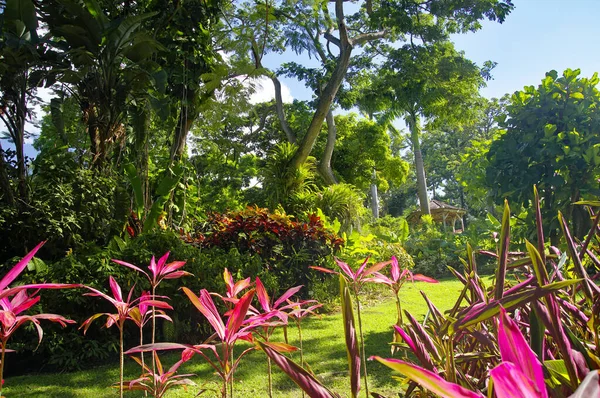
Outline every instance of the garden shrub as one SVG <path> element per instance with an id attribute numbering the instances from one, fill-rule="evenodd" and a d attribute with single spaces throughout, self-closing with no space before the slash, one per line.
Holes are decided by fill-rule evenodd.
<path id="1" fill-rule="evenodd" d="M 226 252 L 237 251 L 240 255 L 250 259 L 257 256 L 261 261 L 242 261 L 244 268 L 232 265 L 229 269 L 233 273 L 238 272 L 240 277 L 254 277 L 259 276 L 269 291 L 278 294 L 283 292 L 285 288 L 298 285 L 305 285 L 300 294 L 307 296 L 314 282 L 321 278 L 314 275 L 308 266 L 322 266 L 331 261 L 331 256 L 341 248 L 343 240 L 325 228 L 322 220 L 317 215 L 310 215 L 306 221 L 300 221 L 282 212 L 271 213 L 267 209 L 249 206 L 246 210 L 224 213 L 210 213 L 205 223 L 198 225 L 194 234 L 187 237 L 187 242 L 200 248 L 204 251 L 219 249 Z"/>
<path id="2" fill-rule="evenodd" d="M 168 340 L 189 343 L 197 343 L 209 335 L 209 328 L 179 289 L 183 285 L 196 292 L 203 288 L 223 293 L 222 273 L 225 266 L 243 273 L 260 268 L 260 257 L 241 255 L 234 250 L 224 250 L 219 248 L 203 250 L 183 242 L 178 234 L 171 231 L 156 231 L 127 241 L 115 237 L 107 247 L 102 248 L 92 244 L 84 245 L 57 261 L 47 263 L 37 272 L 29 272 L 23 276 L 23 281 L 43 280 L 49 282 L 80 283 L 108 292 L 108 277 L 113 276 L 126 290 L 135 284 L 135 294 L 139 295 L 141 291 L 150 289 L 148 282 L 143 276 L 110 260 L 117 258 L 139 266 L 146 270 L 153 254 L 158 257 L 170 250 L 169 261 L 186 260 L 185 270 L 195 275 L 178 281 L 165 280 L 161 285 L 157 294 L 170 297 L 170 302 L 177 311 L 170 314 L 174 321 L 173 327 L 159 325 L 158 334 L 161 339 L 163 330 L 170 335 Z M 91 366 L 114 356 L 118 346 L 118 336 L 111 330 L 101 327 L 99 322 L 98 327 L 91 327 L 84 337 L 82 331 L 72 328 L 63 329 L 50 324 L 45 331 L 44 344 L 37 348 L 31 333 L 21 333 L 11 342 L 19 351 L 19 355 L 11 363 L 11 371 L 17 372 L 37 370 L 64 370 Z M 104 302 L 93 297 L 83 296 L 80 289 L 46 291 L 38 305 L 43 312 L 61 314 L 80 323 L 94 313 L 110 311 L 110 307 Z M 125 332 L 126 346 L 135 346 L 139 340 L 137 329 L 132 325 L 126 325 Z"/>
<path id="3" fill-rule="evenodd" d="M 63 147 L 36 157 L 34 164 L 34 171 L 30 181 L 32 197 L 15 207 L 9 206 L 0 201 L 0 234 L 4 239 L 0 239 L 0 264 L 12 257 L 23 255 L 42 240 L 48 240 L 42 250 L 41 255 L 55 259 L 64 256 L 64 253 L 81 245 L 92 243 L 102 246 L 106 245 L 113 236 L 118 233 L 126 221 L 129 197 L 123 188 L 118 175 L 102 176 L 91 170 L 82 169 L 74 155 Z"/>
<path id="4" fill-rule="evenodd" d="M 488 223 L 471 223 L 462 234 L 457 234 L 450 231 L 444 231 L 442 226 L 434 222 L 430 216 L 423 216 L 420 223 L 412 227 L 410 234 L 405 244 L 406 251 L 412 256 L 415 265 L 414 272 L 421 273 L 437 277 L 450 275 L 448 267 L 460 270 L 464 267 L 460 259 L 464 254 L 467 242 L 469 242 L 475 251 L 482 250 L 495 250 L 495 244 L 492 231 L 499 231 Z M 489 268 L 494 261 L 488 256 L 478 256 L 478 262 L 480 263 L 482 272 Z"/>

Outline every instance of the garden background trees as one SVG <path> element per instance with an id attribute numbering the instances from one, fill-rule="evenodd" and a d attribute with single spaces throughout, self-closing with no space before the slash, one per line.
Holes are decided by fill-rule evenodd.
<path id="1" fill-rule="evenodd" d="M 542 200 L 542 213 L 551 237 L 557 237 L 559 226 L 556 213 L 560 210 L 574 223 L 576 236 L 581 237 L 589 220 L 588 215 L 581 206 L 574 205 L 578 200 L 592 198 L 600 194 L 598 179 L 600 171 L 600 136 L 598 132 L 600 97 L 597 87 L 599 80 L 597 73 L 589 78 L 580 77 L 580 70 L 566 69 L 561 76 L 555 71 L 549 71 L 538 87 L 528 86 L 512 95 L 500 124 L 507 132 L 492 143 L 488 153 L 489 165 L 486 169 L 486 183 L 497 202 L 507 197 L 512 203 L 518 203 L 528 208 L 531 198 L 531 187 L 536 184 Z"/>
<path id="2" fill-rule="evenodd" d="M 302 78 L 315 93 L 313 116 L 307 129 L 297 134 L 298 148 L 290 162 L 290 168 L 297 168 L 306 161 L 316 142 L 322 126 L 340 91 L 349 90 L 349 86 L 344 86 L 346 79 L 354 74 L 358 77 L 370 66 L 377 70 L 384 68 L 390 43 L 410 42 L 413 48 L 447 39 L 450 34 L 476 30 L 480 28 L 480 20 L 485 18 L 502 22 L 512 8 L 511 1 L 475 1 L 468 4 L 457 1 L 448 2 L 434 1 L 423 3 L 418 1 L 400 2 L 368 1 L 358 6 L 339 0 L 330 5 L 327 1 L 267 3 L 259 4 L 267 20 L 264 24 L 247 23 L 244 18 L 252 14 L 246 5 L 236 14 L 238 22 L 231 30 L 239 49 L 247 51 L 248 64 L 253 62 L 259 71 L 272 78 L 284 73 Z M 320 68 L 305 67 L 300 64 L 285 64 L 280 72 L 265 70 L 261 61 L 266 51 L 282 51 L 286 49 L 316 57 L 320 62 Z M 335 135 L 335 129 L 329 128 L 330 143 L 321 167 L 322 174 L 329 183 L 335 181 L 327 165 Z M 243 56 L 243 52 L 237 51 L 238 56 Z M 282 129 L 288 131 L 284 122 Z M 278 112 L 282 120 L 283 112 Z"/>

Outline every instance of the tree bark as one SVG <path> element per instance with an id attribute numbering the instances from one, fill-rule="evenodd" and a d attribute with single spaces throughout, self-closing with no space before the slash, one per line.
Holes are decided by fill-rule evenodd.
<path id="1" fill-rule="evenodd" d="M 297 143 L 296 135 L 292 130 L 287 122 L 284 110 L 281 88 L 281 83 L 274 73 L 271 75 L 271 79 L 274 85 L 275 95 L 276 111 L 281 127 L 285 134 L 288 141 L 293 144 Z"/>
<path id="2" fill-rule="evenodd" d="M 148 181 L 149 180 L 148 169 L 149 151 L 148 132 L 150 124 L 150 120 L 149 101 L 143 101 L 140 106 L 134 106 L 132 110 L 132 122 L 135 139 L 134 149 L 135 147 L 135 157 L 136 169 L 142 183 L 142 188 L 144 204 L 144 210 L 148 211 L 150 204 Z"/>
<path id="3" fill-rule="evenodd" d="M 10 105 L 6 107 L 8 111 L 0 112 L 0 118 L 6 127 L 15 147 L 17 166 L 17 176 L 18 184 L 17 189 L 18 195 L 22 200 L 26 199 L 27 195 L 26 173 L 24 151 L 24 147 L 25 124 L 27 111 L 26 104 L 27 96 L 26 88 L 27 75 L 25 71 L 20 77 L 21 78 L 18 97 Z"/>
<path id="4" fill-rule="evenodd" d="M 323 156 L 318 166 L 318 170 L 327 185 L 337 184 L 338 182 L 332 170 L 331 163 L 332 156 L 335 145 L 336 139 L 337 130 L 335 124 L 333 113 L 330 109 L 326 116 L 328 132 L 327 142 Z"/>
<path id="5" fill-rule="evenodd" d="M 9 206 L 15 206 L 15 200 L 12 188 L 10 184 L 10 180 L 8 175 L 8 171 L 6 165 L 4 151 L 0 142 L 0 186 L 4 194 L 4 198 L 6 202 Z"/>
<path id="6" fill-rule="evenodd" d="M 373 172 L 373 180 L 371 184 L 371 206 L 372 214 L 375 219 L 379 218 L 379 210 L 378 191 L 376 183 L 376 171 L 374 167 Z"/>
<path id="7" fill-rule="evenodd" d="M 417 181 L 417 187 L 421 213 L 424 214 L 431 214 L 429 205 L 429 201 L 427 191 L 427 186 L 423 159 L 420 144 L 420 119 L 416 112 L 412 112 L 408 117 L 407 120 L 411 133 L 411 137 Z"/>
<path id="8" fill-rule="evenodd" d="M 316 108 L 312 121 L 308 128 L 307 132 L 290 162 L 290 167 L 297 170 L 307 159 L 313 148 L 327 114 L 334 100 L 338 90 L 345 76 L 349 66 L 353 43 L 348 36 L 343 7 L 344 0 L 336 0 L 335 5 L 335 9 L 338 26 L 339 36 L 339 47 L 340 53 L 334 70 L 331 77 L 320 96 Z"/>
<path id="9" fill-rule="evenodd" d="M 183 156 L 186 147 L 187 137 L 195 119 L 194 112 L 190 112 L 189 106 L 182 106 L 180 113 L 179 120 L 178 124 L 176 128 L 174 138 L 171 149 L 171 161 L 176 162 L 180 160 Z"/>

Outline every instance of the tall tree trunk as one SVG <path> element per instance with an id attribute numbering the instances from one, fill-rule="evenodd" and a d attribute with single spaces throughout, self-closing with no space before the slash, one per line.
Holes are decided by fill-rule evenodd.
<path id="1" fill-rule="evenodd" d="M 27 73 L 26 71 L 15 79 L 19 81 L 20 87 L 16 89 L 19 93 L 16 101 L 9 103 L 3 113 L 0 109 L 0 119 L 4 123 L 13 142 L 15 147 L 17 166 L 17 180 L 18 184 L 17 189 L 18 196 L 24 201 L 27 197 L 27 189 L 26 172 L 24 150 L 25 125 L 27 113 Z M 7 173 L 4 163 L 4 159 L 2 159 L 3 167 Z M 8 173 L 5 177 L 8 179 Z"/>
<path id="2" fill-rule="evenodd" d="M 408 117 L 407 120 L 411 133 L 411 137 L 417 181 L 417 187 L 421 213 L 424 214 L 431 214 L 430 210 L 429 203 L 424 165 L 420 144 L 420 119 L 416 112 L 412 112 Z"/>
<path id="3" fill-rule="evenodd" d="M 92 166 L 97 167 L 99 163 L 100 154 L 99 143 L 99 132 L 98 121 L 95 108 L 93 106 L 89 106 L 88 108 L 84 110 L 84 116 L 86 119 L 88 134 L 90 141 L 90 152 L 92 159 Z"/>
<path id="4" fill-rule="evenodd" d="M 314 115 L 308 129 L 290 163 L 290 167 L 297 170 L 307 159 L 313 148 L 327 114 L 334 100 L 338 90 L 345 76 L 349 66 L 353 44 L 348 35 L 343 8 L 344 0 L 336 0 L 335 5 L 336 18 L 340 37 L 338 45 L 340 53 L 334 70 L 324 89 L 319 97 Z"/>
<path id="5" fill-rule="evenodd" d="M 373 169 L 373 173 L 371 187 L 371 206 L 372 214 L 375 219 L 379 218 L 379 209 L 378 190 L 376 182 L 376 171 L 374 167 Z"/>
<path id="6" fill-rule="evenodd" d="M 171 149 L 171 153 L 170 157 L 172 162 L 176 162 L 180 160 L 183 156 L 186 147 L 187 137 L 195 119 L 195 113 L 189 109 L 191 108 L 187 106 L 182 106 L 180 113 L 179 120 L 175 130 L 174 138 Z"/>
<path id="7" fill-rule="evenodd" d="M 327 185 L 337 184 L 338 182 L 332 170 L 331 163 L 332 156 L 335 145 L 336 139 L 337 130 L 335 124 L 333 113 L 330 109 L 326 116 L 328 132 L 327 141 L 324 153 L 318 166 L 318 170 Z"/>
<path id="8" fill-rule="evenodd" d="M 149 144 L 148 142 L 149 138 L 148 130 L 150 125 L 150 114 L 148 101 L 143 101 L 140 106 L 135 106 L 132 110 L 132 126 L 134 131 L 135 141 L 134 145 L 135 151 L 135 159 L 136 169 L 142 183 L 142 188 L 144 204 L 144 210 L 147 211 L 150 205 L 149 191 L 148 186 L 148 164 L 149 156 L 148 152 Z"/>
<path id="9" fill-rule="evenodd" d="M 12 188 L 10 184 L 10 179 L 8 175 L 8 171 L 6 165 L 4 151 L 0 142 L 0 187 L 4 195 L 4 199 L 6 203 L 10 206 L 15 206 L 15 200 Z"/>
<path id="10" fill-rule="evenodd" d="M 14 141 L 17 161 L 18 183 L 18 188 L 19 196 L 22 200 L 26 200 L 28 192 L 27 188 L 26 173 L 24 148 L 25 125 L 27 110 L 26 106 L 27 82 L 27 72 L 24 72 L 23 80 L 16 117 L 17 130 L 13 136 Z"/>
<path id="11" fill-rule="evenodd" d="M 276 107 L 276 111 L 281 127 L 285 134 L 288 141 L 293 144 L 297 144 L 297 139 L 295 134 L 292 130 L 287 122 L 285 115 L 283 102 L 282 95 L 281 83 L 274 73 L 271 75 L 271 79 L 274 85 Z"/>

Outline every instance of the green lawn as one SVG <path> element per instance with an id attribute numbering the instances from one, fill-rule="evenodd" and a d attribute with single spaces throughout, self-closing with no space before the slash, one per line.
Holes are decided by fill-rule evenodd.
<path id="1" fill-rule="evenodd" d="M 12 377 L 5 380 L 4 397 L 15 397 L 97 398 L 118 396 L 117 391 L 109 386 L 118 380 L 118 365 L 114 364 L 80 372 L 56 374 L 40 374 Z M 334 314 L 306 321 L 303 328 L 305 359 L 322 382 L 343 396 L 349 396 L 349 384 L 341 314 Z M 391 326 L 395 321 L 395 302 L 390 299 L 363 308 L 363 318 L 367 356 L 374 355 L 389 356 L 389 342 L 391 338 Z M 457 280 L 448 280 L 438 284 L 417 283 L 405 285 L 402 295 L 403 306 L 419 319 L 423 319 L 427 308 L 418 290 L 424 290 L 435 305 L 444 310 L 450 308 L 458 296 L 462 285 Z M 253 352 L 244 358 L 236 374 L 235 393 L 237 397 L 266 397 L 267 380 L 265 355 L 260 352 Z M 369 362 L 368 366 L 370 391 L 376 391 L 391 397 L 399 391 L 399 384 L 391 378 L 391 371 L 379 363 Z M 198 355 L 182 369 L 185 373 L 196 373 L 195 382 L 209 388 L 218 389 L 217 378 Z M 301 397 L 301 391 L 274 366 L 274 395 L 278 397 Z M 174 390 L 168 397 L 194 397 L 199 387 L 193 387 L 187 390 Z M 134 378 L 139 376 L 137 365 L 129 358 L 126 368 L 126 378 Z M 163 361 L 167 367 L 177 360 L 177 355 L 167 355 Z M 291 344 L 296 344 L 295 332 L 290 330 Z M 140 397 L 140 392 L 127 392 L 125 396 Z M 217 396 L 216 392 L 208 392 L 202 396 Z M 10 356 L 6 363 L 10 367 Z"/>

